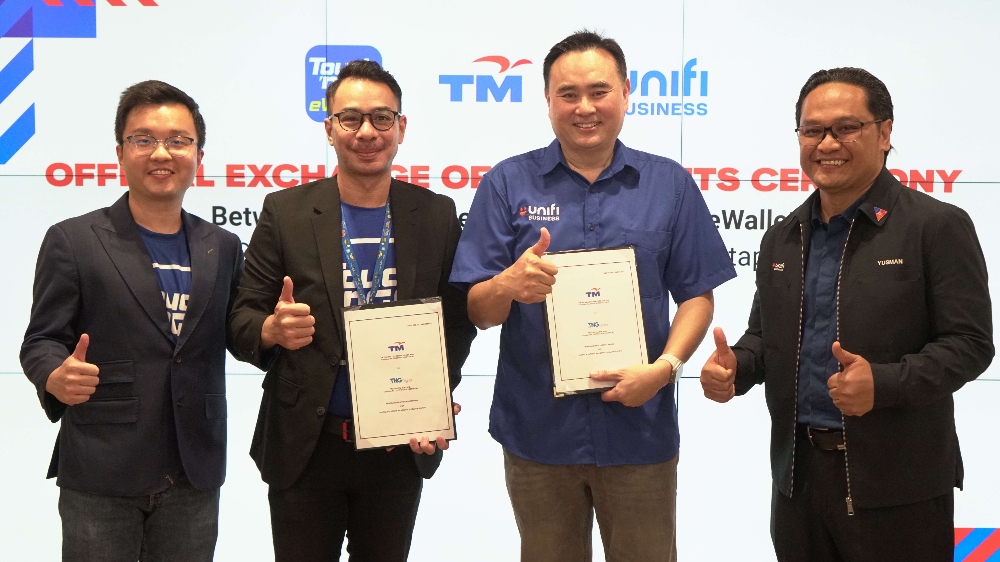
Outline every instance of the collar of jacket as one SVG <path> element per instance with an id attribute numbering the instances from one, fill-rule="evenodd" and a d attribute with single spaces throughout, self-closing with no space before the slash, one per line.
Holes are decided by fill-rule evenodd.
<path id="1" fill-rule="evenodd" d="M 897 201 L 902 189 L 906 189 L 891 173 L 887 168 L 883 167 L 870 189 L 863 195 L 864 200 L 859 207 L 859 214 L 866 216 L 871 224 L 880 227 L 890 220 L 891 212 Z M 798 232 L 799 225 L 805 225 L 807 231 L 811 220 L 811 212 L 814 199 L 820 196 L 818 188 L 794 211 L 781 223 L 781 228 L 786 236 Z M 879 221 L 877 208 L 886 211 Z"/>

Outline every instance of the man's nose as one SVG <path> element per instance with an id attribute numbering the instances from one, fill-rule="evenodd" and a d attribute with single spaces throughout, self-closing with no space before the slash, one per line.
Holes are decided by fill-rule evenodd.
<path id="1" fill-rule="evenodd" d="M 833 129 L 825 129 L 823 135 L 823 137 L 817 146 L 818 150 L 829 151 L 837 150 L 842 147 L 842 143 L 836 139 L 832 130 Z"/>
<path id="2" fill-rule="evenodd" d="M 371 116 L 366 115 L 362 117 L 362 122 L 359 128 L 356 133 L 358 137 L 369 138 L 377 136 L 378 132 L 372 124 L 371 120 Z"/>
<path id="3" fill-rule="evenodd" d="M 161 160 L 168 160 L 172 159 L 172 156 L 166 148 L 165 142 L 161 141 L 157 141 L 153 151 L 149 157 L 150 159 Z"/>

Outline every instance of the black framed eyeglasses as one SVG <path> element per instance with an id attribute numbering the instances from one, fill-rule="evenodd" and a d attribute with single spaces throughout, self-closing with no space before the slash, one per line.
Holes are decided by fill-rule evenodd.
<path id="1" fill-rule="evenodd" d="M 353 109 L 349 109 L 330 115 L 337 119 L 342 129 L 349 132 L 353 132 L 360 129 L 364 121 L 367 116 L 375 130 L 384 131 L 391 129 L 396 119 L 402 113 L 388 109 L 377 109 L 368 113 L 364 113 Z"/>
<path id="2" fill-rule="evenodd" d="M 825 138 L 828 131 L 836 141 L 842 144 L 856 142 L 860 139 L 865 125 L 881 123 L 886 119 L 880 119 L 867 122 L 855 121 L 849 121 L 839 122 L 829 127 L 824 127 L 820 125 L 804 125 L 795 129 L 800 145 L 807 146 L 815 146 L 821 144 Z"/>
<path id="3" fill-rule="evenodd" d="M 142 134 L 138 135 L 132 135 L 125 138 L 130 147 L 133 154 L 137 156 L 145 156 L 153 153 L 159 144 L 162 144 L 166 151 L 173 156 L 185 156 L 189 155 L 195 142 L 194 138 L 179 136 L 173 136 L 160 140 L 149 135 Z"/>

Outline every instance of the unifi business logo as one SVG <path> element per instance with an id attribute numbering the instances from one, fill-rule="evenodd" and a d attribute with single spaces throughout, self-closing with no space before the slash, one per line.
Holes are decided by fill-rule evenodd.
<path id="1" fill-rule="evenodd" d="M 476 102 L 487 102 L 491 100 L 498 102 L 522 102 L 523 96 L 523 77 L 518 74 L 505 74 L 510 70 L 520 66 L 533 63 L 526 59 L 520 59 L 514 62 L 503 56 L 491 55 L 475 59 L 472 63 L 484 63 L 495 64 L 499 66 L 498 75 L 482 74 L 445 74 L 439 75 L 439 84 L 448 86 L 450 102 L 462 102 L 471 100 L 467 93 L 474 92 Z M 497 82 L 498 76 L 502 80 Z"/>
<path id="2" fill-rule="evenodd" d="M 92 39 L 97 37 L 97 4 L 121 7 L 128 5 L 124 0 L 106 0 L 102 1 L 86 0 L 0 0 L 0 42 L 25 42 L 19 49 L 3 49 L 7 52 L 17 50 L 16 54 L 9 60 L 0 60 L 0 104 L 4 104 L 8 98 L 27 78 L 35 69 L 34 40 L 54 38 L 61 39 L 71 38 Z M 4 113 L 18 116 L 10 123 L 6 122 L 0 123 L 0 165 L 6 164 L 35 135 L 35 106 L 32 102 L 28 107 L 5 108 Z M 39 66 L 65 64 L 59 57 L 37 60 Z M 129 5 L 158 6 L 154 0 L 129 0 Z"/>
<path id="3" fill-rule="evenodd" d="M 550 222 L 560 220 L 560 208 L 554 203 L 547 207 L 525 205 L 518 208 L 518 216 L 525 217 L 530 221 L 537 221 Z"/>
<path id="4" fill-rule="evenodd" d="M 629 74 L 630 86 L 630 102 L 626 114 L 633 116 L 702 116 L 708 114 L 709 105 L 706 99 L 709 95 L 709 71 L 697 68 L 698 58 L 693 58 L 686 61 L 682 69 L 664 72 L 659 70 L 631 70 Z"/>
<path id="5" fill-rule="evenodd" d="M 337 78 L 343 65 L 354 60 L 369 60 L 382 64 L 382 57 L 378 50 L 370 46 L 340 45 L 318 45 L 310 49 L 305 56 L 305 102 L 307 114 L 315 121 L 323 122 L 327 115 L 327 110 L 326 87 Z"/>

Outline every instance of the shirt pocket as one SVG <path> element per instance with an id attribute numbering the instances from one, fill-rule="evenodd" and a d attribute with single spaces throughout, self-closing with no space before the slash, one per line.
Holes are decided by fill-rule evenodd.
<path id="1" fill-rule="evenodd" d="M 637 273 L 639 278 L 640 296 L 644 298 L 659 298 L 663 296 L 663 272 L 668 259 L 671 236 L 671 232 L 665 231 L 641 230 L 623 230 L 623 245 L 634 247 L 636 258 Z"/>

